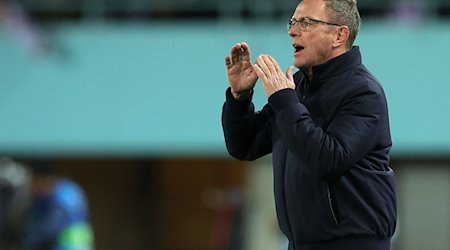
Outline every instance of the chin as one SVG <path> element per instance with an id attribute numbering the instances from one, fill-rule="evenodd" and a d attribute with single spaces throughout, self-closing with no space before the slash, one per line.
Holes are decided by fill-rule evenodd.
<path id="1" fill-rule="evenodd" d="M 304 67 L 305 64 L 302 62 L 298 60 L 294 60 L 293 64 L 294 64 L 295 67 L 299 68 Z"/>
<path id="2" fill-rule="evenodd" d="M 300 63 L 294 62 L 294 66 L 299 69 L 305 69 L 307 67 L 304 63 Z"/>

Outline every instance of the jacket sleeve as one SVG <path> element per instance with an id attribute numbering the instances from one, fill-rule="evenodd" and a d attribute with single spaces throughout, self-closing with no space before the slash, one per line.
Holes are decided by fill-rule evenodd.
<path id="1" fill-rule="evenodd" d="M 238 159 L 251 161 L 261 157 L 271 152 L 272 149 L 269 116 L 270 116 L 271 109 L 268 104 L 259 112 L 255 113 L 251 97 L 246 100 L 234 100 L 229 87 L 226 92 L 226 101 L 223 106 L 222 115 L 222 125 L 227 149 L 230 155 Z"/>
<path id="2" fill-rule="evenodd" d="M 329 179 L 334 178 L 342 174 L 358 162 L 374 147 L 379 130 L 380 119 L 385 119 L 383 115 L 385 104 L 384 95 L 368 89 L 361 89 L 353 93 L 341 103 L 337 113 L 329 125 L 325 130 L 315 123 L 306 107 L 298 101 L 298 97 L 293 90 L 287 89 L 273 94 L 269 99 L 269 103 L 276 115 L 276 124 L 281 135 L 283 141 L 290 152 L 307 164 L 302 165 L 309 167 L 312 172 L 317 174 L 323 179 Z"/>

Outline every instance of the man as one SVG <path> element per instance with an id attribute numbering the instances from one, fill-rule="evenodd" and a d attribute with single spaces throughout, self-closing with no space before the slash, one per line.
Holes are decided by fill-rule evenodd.
<path id="1" fill-rule="evenodd" d="M 292 40 L 294 65 L 301 70 L 293 75 L 293 66 L 284 74 L 276 60 L 268 55 L 259 55 L 255 64 L 251 63 L 249 46 L 245 43 L 239 43 L 232 47 L 230 56 L 225 57 L 229 85 L 223 110 L 222 121 L 227 149 L 231 155 L 241 160 L 253 160 L 272 152 L 273 161 L 275 201 L 279 226 L 289 240 L 289 250 L 355 250 L 359 249 L 370 250 L 390 249 L 390 241 L 396 227 L 396 201 L 394 172 L 389 168 L 389 152 L 392 144 L 390 134 L 387 105 L 382 87 L 373 75 L 362 65 L 359 48 L 352 46 L 360 26 L 360 19 L 355 0 L 304 0 L 299 3 L 288 26 L 288 33 Z M 255 112 L 251 101 L 257 79 L 261 80 L 269 103 L 259 112 Z"/>
<path id="2" fill-rule="evenodd" d="M 39 250 L 43 249 L 48 250 L 87 250 L 94 249 L 94 241 L 92 229 L 90 225 L 89 214 L 87 203 L 87 199 L 82 188 L 77 183 L 70 179 L 59 174 L 56 167 L 44 160 L 33 160 L 28 163 L 31 170 L 32 176 L 31 190 L 33 198 L 33 202 L 25 223 L 21 249 L 30 250 Z"/>

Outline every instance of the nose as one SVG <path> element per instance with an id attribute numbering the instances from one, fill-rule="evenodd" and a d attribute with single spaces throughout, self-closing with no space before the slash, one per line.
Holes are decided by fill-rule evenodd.
<path id="1" fill-rule="evenodd" d="M 288 34 L 290 37 L 294 37 L 302 35 L 301 34 L 301 32 L 295 25 L 293 26 L 288 30 Z"/>

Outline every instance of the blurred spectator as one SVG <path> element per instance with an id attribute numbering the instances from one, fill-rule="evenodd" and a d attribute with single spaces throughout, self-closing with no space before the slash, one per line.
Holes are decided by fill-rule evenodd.
<path id="1" fill-rule="evenodd" d="M 209 18 L 214 17 L 239 19 L 244 17 L 248 17 L 258 19 L 269 19 L 273 17 L 281 17 L 284 19 L 292 14 L 292 10 L 298 2 L 289 0 L 250 0 L 238 1 L 216 0 L 154 0 L 150 1 L 144 0 L 94 0 L 84 1 L 62 0 L 24 0 L 20 1 L 6 0 L 0 0 L 0 3 L 5 2 L 11 6 L 13 1 L 16 10 L 18 2 L 35 17 L 39 19 L 59 19 L 80 20 L 87 17 L 91 18 L 126 19 L 163 18 L 163 19 L 178 18 Z M 409 18 L 418 14 L 424 10 L 428 14 L 446 16 L 450 13 L 449 0 L 396 0 L 392 1 L 384 0 L 363 0 L 365 1 L 358 1 L 364 17 L 368 16 L 382 18 L 389 13 L 393 17 L 398 15 L 399 18 Z"/>
<path id="2" fill-rule="evenodd" d="M 49 163 L 44 161 L 34 161 L 29 164 L 32 174 L 31 191 L 33 199 L 32 205 L 25 224 L 24 233 L 22 243 L 22 249 L 27 250 L 87 250 L 94 249 L 92 230 L 90 225 L 86 198 L 81 187 L 68 178 L 60 176 L 57 172 L 55 167 Z"/>
<path id="3" fill-rule="evenodd" d="M 0 25 L 4 27 L 8 35 L 17 41 L 17 43 L 25 49 L 29 53 L 33 56 L 40 56 L 46 54 L 49 50 L 49 44 L 48 40 L 43 33 L 34 22 L 32 22 L 30 18 L 22 6 L 15 1 L 9 0 L 0 0 Z"/>
<path id="4" fill-rule="evenodd" d="M 394 5 L 391 14 L 391 18 L 402 23 L 409 24 L 418 24 L 423 21 L 425 14 L 425 3 L 421 0 L 397 0 Z"/>
<path id="5" fill-rule="evenodd" d="M 24 215 L 29 205 L 29 184 L 30 179 L 29 173 L 23 165 L 8 158 L 0 158 L 0 249 L 5 250 L 18 248 L 17 242 L 19 241 L 20 235 L 20 231 Z"/>
<path id="6" fill-rule="evenodd" d="M 233 187 L 231 188 L 222 190 L 218 189 L 210 189 L 205 192 L 204 200 L 207 206 L 214 211 L 214 215 L 212 223 L 211 234 L 209 244 L 210 248 L 213 249 L 239 250 L 243 249 L 244 239 L 243 231 L 244 195 L 240 187 Z"/>

